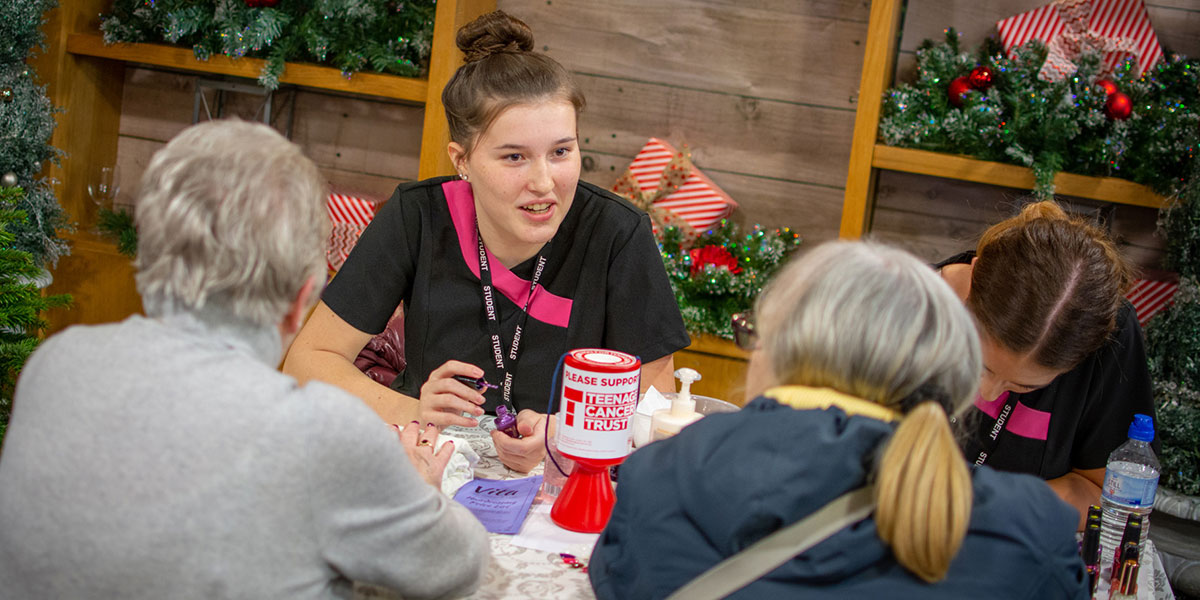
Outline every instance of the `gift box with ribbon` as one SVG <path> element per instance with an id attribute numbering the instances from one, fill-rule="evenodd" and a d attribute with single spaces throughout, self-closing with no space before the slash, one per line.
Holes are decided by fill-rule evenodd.
<path id="1" fill-rule="evenodd" d="M 1179 287 L 1178 281 L 1174 279 L 1157 280 L 1153 279 L 1139 279 L 1125 296 L 1134 307 L 1140 324 L 1145 327 L 1149 320 L 1171 304 Z"/>
<path id="2" fill-rule="evenodd" d="M 330 193 L 327 202 L 327 209 L 332 225 L 326 250 L 327 262 L 330 269 L 336 271 L 341 267 L 351 250 L 357 242 L 363 231 L 373 218 L 381 203 L 344 194 Z"/>
<path id="3" fill-rule="evenodd" d="M 736 202 L 693 165 L 687 152 L 680 152 L 663 140 L 651 137 L 613 187 L 613 191 L 629 199 L 649 214 L 657 229 L 666 226 L 677 226 L 689 233 L 708 228 L 729 216 L 737 206 Z"/>
<path id="4" fill-rule="evenodd" d="M 1057 0 L 1049 5 L 999 21 L 997 26 L 1005 52 L 1011 56 L 1012 50 L 1035 38 L 1047 44 L 1048 55 L 1038 77 L 1046 81 L 1058 81 L 1076 71 L 1075 59 L 1084 51 L 1104 52 L 1100 76 L 1111 74 L 1125 58 L 1133 56 L 1137 63 L 1133 75 L 1140 76 L 1163 56 L 1162 49 L 1154 32 L 1143 0 Z"/>

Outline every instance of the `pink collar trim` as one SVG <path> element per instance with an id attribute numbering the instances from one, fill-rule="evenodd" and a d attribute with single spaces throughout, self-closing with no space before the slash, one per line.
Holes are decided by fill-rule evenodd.
<path id="1" fill-rule="evenodd" d="M 1052 413 L 1031 408 L 1018 401 L 1012 408 L 1012 414 L 1006 416 L 1006 423 L 1001 425 L 1010 432 L 1021 437 L 1038 440 L 1046 440 L 1048 436 L 1048 429 Z M 999 419 L 1005 403 L 1009 396 L 1009 392 L 1005 391 L 993 401 L 987 401 L 980 397 L 975 400 L 975 406 L 993 419 Z"/>
<path id="2" fill-rule="evenodd" d="M 467 266 L 477 278 L 480 274 L 477 255 L 478 243 L 475 224 L 476 217 L 473 194 L 469 183 L 460 179 L 443 182 L 442 187 L 459 243 L 462 256 Z M 540 284 L 534 290 L 533 299 L 529 307 L 529 316 L 550 325 L 566 328 L 569 323 L 573 299 L 553 295 Z M 517 276 L 499 262 L 489 250 L 487 254 L 492 267 L 493 283 L 502 294 L 518 306 L 525 306 L 529 294 L 530 282 Z"/>

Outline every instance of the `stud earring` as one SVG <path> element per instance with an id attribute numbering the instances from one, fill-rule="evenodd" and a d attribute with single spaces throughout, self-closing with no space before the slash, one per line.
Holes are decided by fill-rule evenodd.
<path id="1" fill-rule="evenodd" d="M 462 181 L 468 181 L 468 175 L 465 173 L 459 172 L 459 176 Z"/>

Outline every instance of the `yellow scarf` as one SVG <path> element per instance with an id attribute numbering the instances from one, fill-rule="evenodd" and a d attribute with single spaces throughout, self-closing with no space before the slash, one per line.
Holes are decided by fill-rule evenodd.
<path id="1" fill-rule="evenodd" d="M 835 406 L 852 416 L 858 415 L 883 421 L 894 421 L 900 418 L 898 413 L 886 407 L 828 388 L 817 388 L 795 385 L 770 388 L 763 395 L 796 409 L 805 410 L 813 409 L 820 410 Z"/>

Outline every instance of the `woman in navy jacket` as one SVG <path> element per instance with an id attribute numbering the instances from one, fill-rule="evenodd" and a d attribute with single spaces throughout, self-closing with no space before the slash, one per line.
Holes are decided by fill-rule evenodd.
<path id="1" fill-rule="evenodd" d="M 857 242 L 836 242 L 819 247 L 783 271 L 760 301 L 758 329 L 763 335 L 751 357 L 749 387 L 763 392 L 740 412 L 708 416 L 674 436 L 636 451 L 622 467 L 614 513 L 592 556 L 590 576 L 598 598 L 663 598 L 724 559 L 871 480 L 875 485 L 875 511 L 866 520 L 844 529 L 735 593 L 733 597 L 878 598 L 1087 598 L 1084 570 L 1076 549 L 1074 511 L 1036 477 L 967 467 L 947 418 L 971 406 L 982 370 L 979 343 L 972 319 L 946 283 L 917 259 L 899 250 Z"/>

